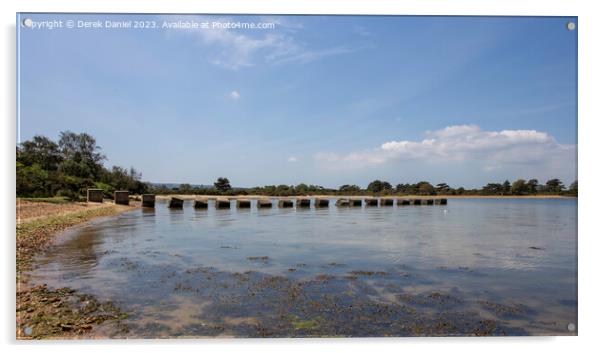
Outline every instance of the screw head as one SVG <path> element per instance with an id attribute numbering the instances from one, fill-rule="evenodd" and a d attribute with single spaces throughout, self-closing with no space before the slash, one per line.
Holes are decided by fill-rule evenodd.
<path id="1" fill-rule="evenodd" d="M 576 24 L 573 22 L 569 22 L 566 24 L 567 30 L 571 31 L 575 29 L 576 28 Z"/>

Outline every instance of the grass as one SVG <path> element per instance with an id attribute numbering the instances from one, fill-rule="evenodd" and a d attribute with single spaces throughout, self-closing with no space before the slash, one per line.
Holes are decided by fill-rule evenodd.
<path id="1" fill-rule="evenodd" d="M 32 202 L 42 202 L 54 204 L 64 204 L 72 202 L 66 197 L 60 196 L 54 196 L 56 197 L 36 198 L 20 198 L 20 200 Z"/>

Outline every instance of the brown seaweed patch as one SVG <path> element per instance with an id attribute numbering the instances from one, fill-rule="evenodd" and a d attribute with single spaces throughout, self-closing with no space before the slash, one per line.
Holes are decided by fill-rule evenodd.
<path id="1" fill-rule="evenodd" d="M 89 335 L 94 327 L 108 321 L 115 321 L 118 325 L 118 330 L 125 333 L 128 329 L 120 322 L 128 316 L 109 301 L 101 302 L 91 295 L 79 294 L 74 290 L 69 288 L 50 289 L 44 284 L 25 290 L 17 292 L 17 339 L 35 339 Z"/>

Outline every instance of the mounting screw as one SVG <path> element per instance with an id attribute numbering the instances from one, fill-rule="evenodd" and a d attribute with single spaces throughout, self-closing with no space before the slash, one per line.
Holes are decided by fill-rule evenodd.
<path id="1" fill-rule="evenodd" d="M 576 24 L 573 22 L 569 22 L 566 24 L 567 30 L 571 31 L 575 29 L 576 28 Z"/>

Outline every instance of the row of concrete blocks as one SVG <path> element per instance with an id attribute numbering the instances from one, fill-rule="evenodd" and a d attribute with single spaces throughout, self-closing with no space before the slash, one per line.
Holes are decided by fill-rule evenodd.
<path id="1" fill-rule="evenodd" d="M 103 202 L 104 194 L 102 189 L 87 189 L 87 202 L 96 202 L 101 203 Z M 114 191 L 114 200 L 115 204 L 125 205 L 129 205 L 129 191 Z M 155 194 L 142 194 L 142 207 L 154 207 L 155 203 Z"/>
<path id="2" fill-rule="evenodd" d="M 366 207 L 389 206 L 394 206 L 394 199 L 378 199 L 338 199 L 335 204 L 340 207 L 361 207 L 364 203 Z M 435 199 L 397 199 L 397 206 L 416 205 L 447 205 L 447 199 L 443 198 L 437 198 Z M 296 208 L 310 208 L 312 198 L 298 198 L 294 200 L 288 199 L 278 200 L 278 207 L 283 208 L 291 208 L 296 204 Z M 217 198 L 214 204 L 216 209 L 227 209 L 231 207 L 231 203 L 229 199 L 221 199 Z M 193 205 L 195 209 L 205 209 L 209 207 L 209 199 L 196 199 Z M 172 197 L 169 202 L 169 208 L 183 208 L 184 200 L 179 198 Z M 328 207 L 330 200 L 323 198 L 314 198 L 314 207 L 319 208 Z M 257 208 L 272 208 L 273 204 L 271 199 L 257 199 Z M 251 200 L 245 199 L 238 199 L 236 202 L 236 208 L 251 208 Z"/>

